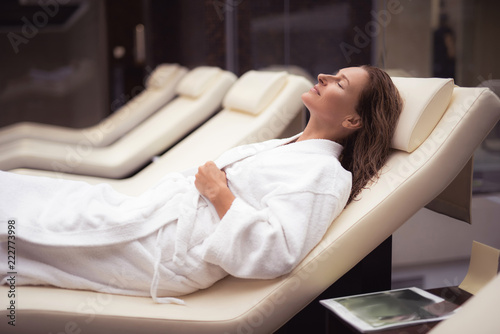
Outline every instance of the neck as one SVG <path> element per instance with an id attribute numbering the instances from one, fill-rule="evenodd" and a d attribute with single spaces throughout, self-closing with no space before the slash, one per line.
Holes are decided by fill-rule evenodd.
<path id="1" fill-rule="evenodd" d="M 344 133 L 345 131 L 341 130 L 336 132 L 335 129 L 325 129 L 320 126 L 315 126 L 314 122 L 310 120 L 300 137 L 296 140 L 299 141 L 313 139 L 321 139 L 330 140 L 338 143 L 342 143 L 343 139 L 347 137 L 348 134 Z"/>

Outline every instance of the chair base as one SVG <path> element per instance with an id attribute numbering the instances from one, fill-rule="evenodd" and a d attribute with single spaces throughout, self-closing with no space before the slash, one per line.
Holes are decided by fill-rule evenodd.
<path id="1" fill-rule="evenodd" d="M 392 244 L 392 236 L 391 236 L 369 254 L 348 272 L 344 275 L 283 326 L 274 333 L 279 334 L 310 333 L 344 333 L 337 330 L 342 330 L 346 327 L 340 324 L 340 320 L 329 315 L 329 311 L 320 304 L 318 300 L 386 290 L 391 290 Z"/>

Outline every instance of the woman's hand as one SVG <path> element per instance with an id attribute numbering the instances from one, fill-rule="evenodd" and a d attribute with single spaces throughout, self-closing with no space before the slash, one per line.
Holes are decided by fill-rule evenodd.
<path id="1" fill-rule="evenodd" d="M 201 195 L 205 196 L 214 206 L 218 214 L 221 219 L 229 209 L 235 198 L 227 185 L 227 181 L 225 173 L 216 166 L 214 162 L 210 161 L 198 168 L 198 172 L 195 176 L 195 185 Z"/>

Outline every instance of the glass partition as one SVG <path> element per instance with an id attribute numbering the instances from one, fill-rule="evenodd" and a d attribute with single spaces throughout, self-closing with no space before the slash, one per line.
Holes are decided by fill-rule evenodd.
<path id="1" fill-rule="evenodd" d="M 5 0 L 0 2 L 0 127 L 22 121 L 30 121 L 77 127 L 87 126 L 95 123 L 109 113 L 108 100 L 106 50 L 106 31 L 104 17 L 104 7 L 102 1 L 83 0 L 49 1 L 21 0 Z"/>

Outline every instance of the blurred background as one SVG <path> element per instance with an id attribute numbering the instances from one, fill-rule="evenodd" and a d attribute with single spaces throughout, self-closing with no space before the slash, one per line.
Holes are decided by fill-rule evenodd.
<path id="1" fill-rule="evenodd" d="M 500 2 L 495 0 L 253 0 L 1 0 L 0 5 L 0 127 L 22 121 L 40 122 L 78 128 L 92 125 L 112 113 L 144 89 L 146 77 L 160 63 L 178 63 L 190 68 L 202 65 L 218 66 L 240 75 L 249 70 L 273 67 L 284 67 L 313 79 L 321 72 L 330 73 L 344 67 L 370 64 L 382 67 L 395 76 L 430 77 L 452 77 L 457 85 L 469 87 L 488 86 L 500 95 Z M 475 154 L 473 200 L 473 222 L 470 226 L 422 209 L 393 236 L 393 286 L 415 285 L 427 288 L 459 283 L 466 272 L 473 238 L 500 249 L 500 128 L 498 124 Z"/>

